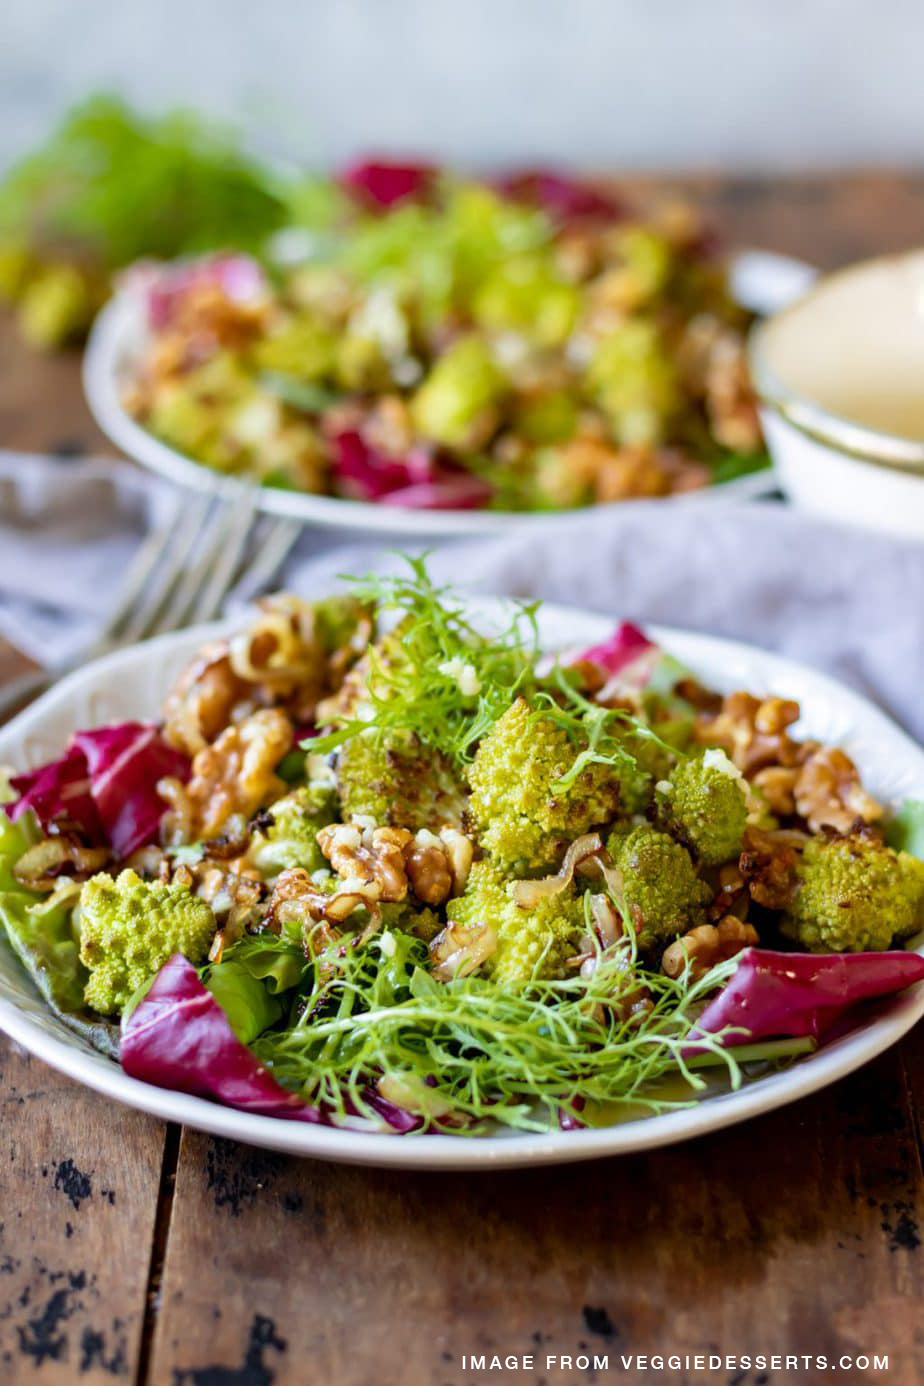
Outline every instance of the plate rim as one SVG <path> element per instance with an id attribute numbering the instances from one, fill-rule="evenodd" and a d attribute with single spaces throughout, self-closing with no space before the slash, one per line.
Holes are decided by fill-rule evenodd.
<path id="1" fill-rule="evenodd" d="M 899 1041 L 924 1013 L 924 982 L 890 1003 L 890 1010 L 803 1061 L 734 1092 L 719 1094 L 688 1108 L 605 1127 L 566 1132 L 518 1133 L 485 1137 L 425 1135 L 403 1140 L 393 1135 L 348 1131 L 250 1114 L 129 1078 L 114 1061 L 86 1051 L 72 1036 L 51 1034 L 10 999 L 0 997 L 0 1030 L 54 1068 L 95 1091 L 148 1114 L 228 1138 L 298 1156 L 380 1167 L 457 1170 L 551 1165 L 635 1153 L 703 1135 L 794 1102 L 842 1078 Z M 818 692 L 835 698 L 851 715 L 862 714 L 866 728 L 886 737 L 916 765 L 924 788 L 924 751 L 882 711 L 859 694 L 809 666 L 747 643 L 653 624 L 648 627 L 653 638 L 695 660 L 697 649 L 708 662 L 732 658 L 759 659 L 770 682 L 807 674 Z M 0 730 L 0 757 L 80 691 L 102 685 L 141 656 L 154 664 L 160 652 L 194 646 L 240 626 L 239 617 L 162 636 L 113 652 L 69 675 Z M 549 603 L 542 605 L 545 619 L 562 624 L 609 627 L 616 618 L 577 607 Z M 470 608 L 491 613 L 510 607 L 503 599 L 472 598 Z"/>
<path id="2" fill-rule="evenodd" d="M 214 472 L 157 438 L 128 414 L 121 402 L 118 386 L 119 362 L 139 316 L 140 290 L 124 285 L 103 305 L 90 330 L 81 367 L 83 393 L 90 412 L 102 433 L 132 460 L 184 489 L 216 492 L 234 498 L 244 489 L 256 492 L 258 508 L 265 513 L 300 521 L 303 525 L 385 535 L 463 536 L 498 534 L 526 528 L 549 529 L 588 514 L 621 512 L 632 500 L 554 512 L 526 512 L 474 510 L 416 511 L 333 497 L 256 486 L 237 478 Z M 772 462 L 760 471 L 702 490 L 658 499 L 672 504 L 708 505 L 757 499 L 774 491 L 777 485 Z M 732 260 L 741 264 L 761 257 L 764 252 L 742 252 Z"/>

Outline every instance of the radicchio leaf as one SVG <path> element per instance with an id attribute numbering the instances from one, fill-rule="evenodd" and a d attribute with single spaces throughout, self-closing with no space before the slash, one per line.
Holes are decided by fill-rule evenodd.
<path id="1" fill-rule="evenodd" d="M 583 182 L 547 169 L 517 171 L 503 179 L 499 186 L 504 195 L 514 200 L 540 207 L 556 220 L 562 222 L 593 218 L 616 219 L 626 214 L 620 199 L 603 193 Z"/>
<path id="2" fill-rule="evenodd" d="M 141 266 L 133 273 L 134 281 L 145 291 L 148 322 L 152 330 L 159 331 L 168 326 L 191 290 L 210 285 L 217 287 L 232 302 L 243 304 L 259 301 L 267 292 L 267 280 L 257 261 L 248 256 L 227 254 L 210 256 L 168 267 Z"/>
<path id="3" fill-rule="evenodd" d="M 10 779 L 11 787 L 19 797 L 6 810 L 12 822 L 28 809 L 32 809 L 44 829 L 56 821 L 70 820 L 78 826 L 92 844 L 103 844 L 106 838 L 97 807 L 91 794 L 89 773 L 84 753 L 73 744 L 63 757 Z"/>
<path id="4" fill-rule="evenodd" d="M 194 966 L 177 953 L 160 970 L 150 988 L 123 1023 L 120 1049 L 121 1065 L 127 1074 L 156 1086 L 216 1100 L 221 1103 L 254 1114 L 318 1124 L 325 1122 L 321 1110 L 281 1087 L 235 1035 L 223 1010 L 200 980 Z"/>
<path id="5" fill-rule="evenodd" d="M 618 674 L 648 651 L 657 648 L 639 627 L 628 621 L 618 623 L 613 633 L 606 641 L 582 651 L 571 662 L 577 664 L 593 663 L 610 675 Z"/>
<path id="6" fill-rule="evenodd" d="M 359 431 L 347 430 L 336 435 L 334 442 L 335 451 L 334 472 L 340 492 L 355 499 L 411 509 L 439 510 L 479 508 L 487 503 L 492 494 L 490 486 L 481 479 L 464 472 L 452 471 L 440 465 L 429 451 L 421 447 L 411 449 L 402 459 L 388 456 L 366 442 Z"/>
<path id="7" fill-rule="evenodd" d="M 154 725 L 129 722 L 75 733 L 64 756 L 10 781 L 19 797 L 7 810 L 12 821 L 30 807 L 45 830 L 61 825 L 65 819 L 75 823 L 92 844 L 109 843 L 119 859 L 156 839 L 165 805 L 156 792 L 157 781 L 166 776 L 186 781 L 190 768 L 188 758 L 168 747 Z"/>
<path id="8" fill-rule="evenodd" d="M 186 781 L 191 767 L 187 757 L 169 747 L 153 725 L 129 722 L 74 734 L 71 744 L 85 755 L 90 778 L 90 790 L 108 838 L 117 856 L 123 858 L 156 839 L 165 804 L 156 791 L 156 783 L 166 776 Z"/>
<path id="9" fill-rule="evenodd" d="M 740 953 L 737 968 L 728 984 L 708 1005 L 696 1024 L 697 1031 L 715 1034 L 729 1027 L 740 1027 L 738 1034 L 730 1034 L 722 1041 L 729 1047 L 771 1037 L 823 1036 L 857 1003 L 897 993 L 924 979 L 924 957 L 914 952 L 891 951 L 837 955 L 795 954 L 749 948 Z"/>
<path id="10" fill-rule="evenodd" d="M 335 453 L 334 470 L 341 491 L 355 499 L 367 501 L 379 501 L 390 492 L 432 479 L 433 468 L 430 456 L 422 451 L 415 451 L 406 459 L 391 458 L 367 444 L 358 431 L 350 430 L 339 433 L 334 440 Z"/>
<path id="11" fill-rule="evenodd" d="M 467 510 L 484 508 L 493 494 L 490 485 L 480 478 L 469 475 L 455 475 L 432 481 L 422 482 L 392 491 L 382 498 L 382 505 L 419 510 Z"/>
<path id="12" fill-rule="evenodd" d="M 430 193 L 437 171 L 434 166 L 424 163 L 402 163 L 371 160 L 362 160 L 349 165 L 340 175 L 340 184 L 359 200 L 375 208 L 386 209 L 398 203 L 409 200 L 424 200 Z"/>

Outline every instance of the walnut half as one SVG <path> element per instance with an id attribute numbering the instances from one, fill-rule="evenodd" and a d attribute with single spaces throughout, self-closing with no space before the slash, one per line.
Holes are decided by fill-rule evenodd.
<path id="1" fill-rule="evenodd" d="M 744 949 L 758 944 L 758 935 L 753 926 L 732 915 L 728 915 L 716 925 L 701 925 L 689 931 L 669 946 L 662 957 L 662 970 L 667 976 L 675 979 L 681 976 L 689 959 L 691 980 L 698 980 L 715 965 L 732 957 Z"/>
<path id="2" fill-rule="evenodd" d="M 882 806 L 863 789 L 857 767 L 844 751 L 835 747 L 822 747 L 814 751 L 801 767 L 793 787 L 793 797 L 796 810 L 814 833 L 826 826 L 847 834 L 859 819 L 868 824 L 882 817 Z"/>
<path id="3" fill-rule="evenodd" d="M 231 816 L 237 814 L 248 820 L 262 806 L 280 795 L 285 787 L 275 774 L 276 766 L 292 745 L 293 729 L 289 718 L 279 709 L 263 709 L 222 731 L 213 745 L 207 745 L 193 757 L 190 781 L 184 786 L 177 780 L 168 778 L 157 783 L 158 792 L 170 805 L 163 821 L 164 840 L 170 844 L 200 841 L 217 837 Z"/>
<path id="4" fill-rule="evenodd" d="M 331 825 L 319 831 L 318 842 L 321 850 L 344 883 L 356 882 L 366 894 L 382 902 L 397 902 L 405 900 L 410 889 L 423 904 L 438 905 L 464 888 L 471 864 L 473 851 L 471 841 L 463 834 L 452 828 L 444 828 L 439 836 L 426 830 L 413 834 L 404 828 L 376 827 L 356 821 Z"/>

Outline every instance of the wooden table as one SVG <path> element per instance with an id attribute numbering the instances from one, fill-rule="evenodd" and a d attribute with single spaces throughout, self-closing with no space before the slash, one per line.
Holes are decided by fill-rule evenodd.
<path id="1" fill-rule="evenodd" d="M 283 1158 L 160 1123 L 87 1093 L 4 1041 L 0 1048 L 0 1382 L 37 1386 L 129 1380 L 166 1386 L 398 1386 L 452 1386 L 500 1379 L 558 1383 L 658 1379 L 657 1373 L 619 1366 L 621 1354 L 695 1354 L 888 1355 L 889 1373 L 839 1368 L 835 1381 L 886 1379 L 897 1384 L 924 1380 L 924 1322 L 920 1315 L 924 1029 L 866 1069 L 817 1096 L 744 1126 L 654 1154 L 571 1167 L 490 1175 L 385 1173 Z M 924 176 L 858 175 L 796 179 L 688 180 L 733 241 L 784 250 L 826 264 L 924 242 Z M 7 331 L 0 338 L 0 446 L 106 450 L 81 404 L 75 358 L 31 358 Z M 800 1362 L 797 1370 L 685 1367 L 664 1372 L 662 1380 L 748 1386 L 829 1379 L 829 1373 Z M 462 1368 L 463 1355 L 533 1354 L 535 1369 L 501 1372 Z M 609 1369 L 545 1367 L 546 1356 L 609 1356 Z"/>

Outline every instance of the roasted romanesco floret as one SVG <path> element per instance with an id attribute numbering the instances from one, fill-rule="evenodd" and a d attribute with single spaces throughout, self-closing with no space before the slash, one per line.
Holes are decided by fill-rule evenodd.
<path id="1" fill-rule="evenodd" d="M 370 817 L 378 824 L 405 828 L 415 832 L 423 828 L 434 831 L 445 825 L 460 826 L 466 804 L 465 790 L 447 760 L 413 733 L 398 730 L 382 731 L 370 729 L 351 738 L 340 750 L 337 766 L 337 786 L 344 821 L 357 816 Z"/>
<path id="2" fill-rule="evenodd" d="M 781 921 L 782 932 L 812 952 L 856 952 L 886 950 L 895 941 L 911 935 L 924 921 L 924 863 L 904 852 L 896 852 L 872 835 L 857 833 L 839 838 L 811 838 L 806 844 L 797 870 L 798 886 L 793 900 Z"/>
<path id="3" fill-rule="evenodd" d="M 412 399 L 411 410 L 416 428 L 424 438 L 451 447 L 475 446 L 491 431 L 495 417 L 495 408 L 506 387 L 503 375 L 495 363 L 488 344 L 475 334 L 458 338 L 440 357 Z"/>
<path id="4" fill-rule="evenodd" d="M 746 784 L 739 772 L 722 750 L 708 749 L 700 756 L 682 760 L 671 773 L 668 781 L 658 788 L 658 824 L 686 844 L 701 864 L 707 866 L 728 862 L 740 852 L 747 818 Z"/>
<path id="5" fill-rule="evenodd" d="M 104 872 L 93 876 L 83 885 L 79 901 L 80 959 L 91 972 L 85 991 L 86 1004 L 102 1014 L 120 1013 L 136 989 L 178 951 L 195 964 L 205 960 L 216 928 L 211 907 L 183 885 L 142 880 L 133 870 L 123 870 L 116 879 Z"/>
<path id="6" fill-rule="evenodd" d="M 668 835 L 648 825 L 642 825 L 625 832 L 613 832 L 607 843 L 607 851 L 622 873 L 625 900 L 636 929 L 639 946 L 644 949 L 658 943 L 666 943 L 702 922 L 704 906 L 712 896 L 709 886 L 698 877 L 689 852 Z"/>
<path id="7" fill-rule="evenodd" d="M 283 870 L 300 867 L 311 873 L 327 868 L 328 864 L 317 842 L 317 832 L 338 818 L 336 790 L 332 774 L 328 780 L 313 780 L 274 803 L 259 821 L 263 826 L 255 833 L 247 855 L 247 864 L 256 868 L 265 879 L 271 881 Z"/>
<path id="8" fill-rule="evenodd" d="M 480 843 L 500 867 L 525 874 L 553 867 L 572 838 L 613 818 L 620 801 L 620 785 L 617 773 L 611 766 L 590 763 L 567 788 L 556 787 L 572 768 L 583 747 L 570 740 L 566 731 L 549 718 L 535 715 L 522 696 L 503 714 L 480 743 L 469 772 L 472 814 L 478 828 Z"/>
<path id="9" fill-rule="evenodd" d="M 565 960 L 577 951 L 577 941 L 585 927 L 583 897 L 569 888 L 528 908 L 519 907 L 514 898 L 515 882 L 509 880 L 487 859 L 473 865 L 464 895 L 448 902 L 447 917 L 451 922 L 468 926 L 482 924 L 492 928 L 496 936 L 496 950 L 486 966 L 494 983 L 502 987 L 516 987 L 536 978 L 560 976 Z"/>

